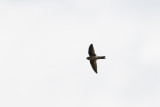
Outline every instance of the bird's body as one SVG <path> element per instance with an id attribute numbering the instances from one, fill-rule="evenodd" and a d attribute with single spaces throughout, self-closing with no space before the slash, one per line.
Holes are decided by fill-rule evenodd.
<path id="1" fill-rule="evenodd" d="M 99 59 L 105 59 L 105 56 L 97 56 L 95 53 L 93 46 L 93 44 L 91 44 L 89 48 L 89 51 L 88 52 L 90 57 L 87 57 L 88 60 L 90 60 L 90 63 L 94 71 L 97 73 L 97 65 L 96 60 Z"/>
<path id="2" fill-rule="evenodd" d="M 88 60 L 96 60 L 101 59 L 105 59 L 105 56 L 90 56 L 92 57 L 87 57 Z"/>

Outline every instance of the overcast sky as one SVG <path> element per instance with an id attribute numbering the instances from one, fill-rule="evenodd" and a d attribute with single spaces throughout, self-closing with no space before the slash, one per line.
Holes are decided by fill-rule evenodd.
<path id="1" fill-rule="evenodd" d="M 3 107 L 160 107 L 160 24 L 160 0 L 50 0 L 1 0 L 0 3 L 0 106 Z M 88 57 L 88 47 L 92 42 L 97 55 L 106 56 L 106 60 L 98 60 L 98 75 L 93 71 L 88 60 L 85 59 Z"/>

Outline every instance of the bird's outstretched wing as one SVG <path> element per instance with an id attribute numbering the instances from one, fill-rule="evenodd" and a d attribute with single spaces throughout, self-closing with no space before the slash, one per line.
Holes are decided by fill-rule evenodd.
<path id="1" fill-rule="evenodd" d="M 94 71 L 97 73 L 97 65 L 96 60 L 91 60 L 90 63 Z"/>
<path id="2" fill-rule="evenodd" d="M 92 43 L 89 47 L 89 51 L 88 52 L 90 56 L 96 56 L 93 45 Z"/>

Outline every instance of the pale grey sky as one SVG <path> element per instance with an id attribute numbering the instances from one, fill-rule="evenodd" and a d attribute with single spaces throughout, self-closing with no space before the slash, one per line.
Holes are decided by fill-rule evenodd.
<path id="1" fill-rule="evenodd" d="M 30 1 L 26 0 L 1 0 L 0 3 L 0 82 L 0 106 L 3 107 L 159 107 L 160 105 L 160 51 L 160 1 L 152 0 L 145 1 L 143 0 L 87 0 L 57 0 L 53 1 L 45 0 L 34 0 Z M 91 67 L 89 61 L 85 59 L 88 55 L 88 48 L 91 43 L 93 44 L 97 55 L 105 55 L 107 60 L 100 60 L 97 62 L 98 66 L 98 74 L 95 74 Z"/>

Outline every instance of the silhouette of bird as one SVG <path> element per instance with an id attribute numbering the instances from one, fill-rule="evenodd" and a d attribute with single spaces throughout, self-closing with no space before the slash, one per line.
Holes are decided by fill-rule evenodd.
<path id="1" fill-rule="evenodd" d="M 94 48 L 92 43 L 89 47 L 89 48 L 88 52 L 90 57 L 85 58 L 91 61 L 90 62 L 90 63 L 92 67 L 95 72 L 96 74 L 97 72 L 97 65 L 96 60 L 99 59 L 105 59 L 105 56 L 97 56 L 95 53 Z"/>

